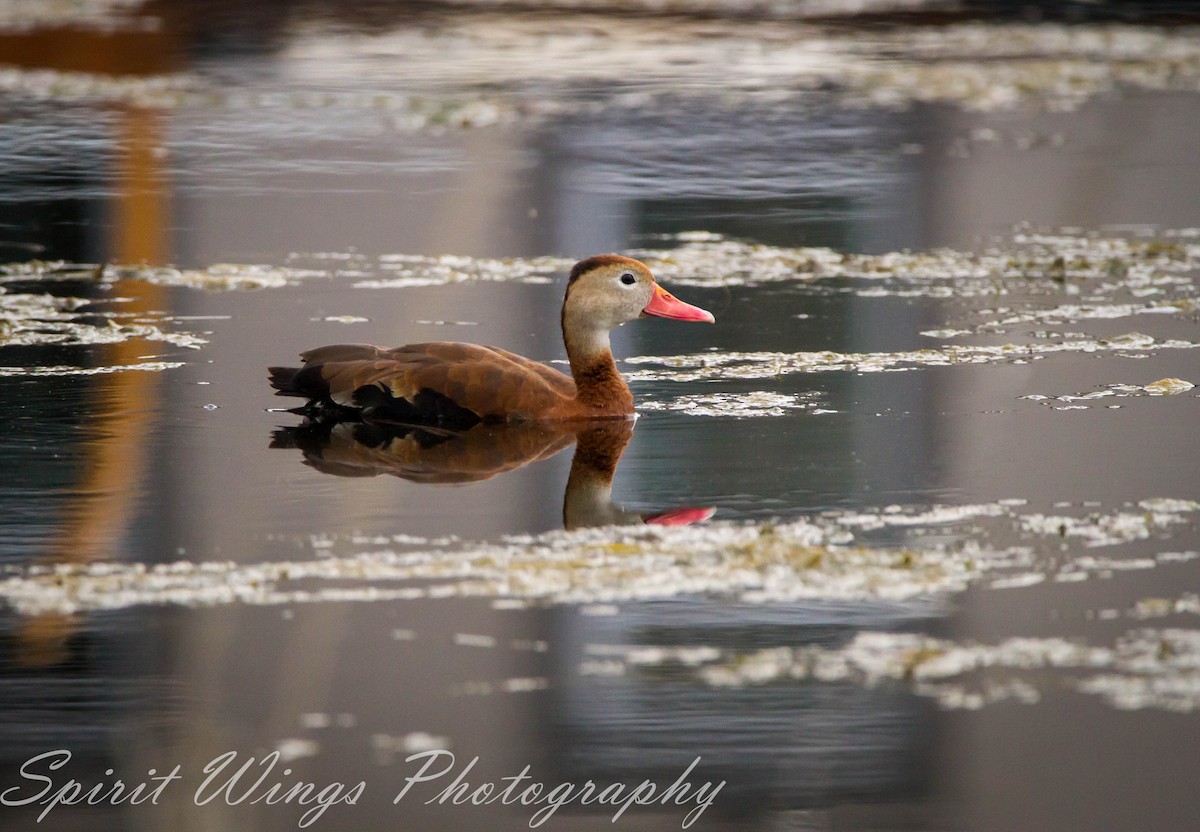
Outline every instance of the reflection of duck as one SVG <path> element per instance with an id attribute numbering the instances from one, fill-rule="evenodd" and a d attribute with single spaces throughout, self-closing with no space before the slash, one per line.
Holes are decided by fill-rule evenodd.
<path id="1" fill-rule="evenodd" d="M 623 417 L 634 414 L 632 394 L 616 368 L 610 348 L 609 332 L 613 327 L 646 315 L 693 321 L 714 321 L 711 313 L 677 300 L 658 285 L 647 267 L 638 261 L 615 255 L 600 255 L 577 263 L 570 273 L 560 320 L 572 375 L 497 348 L 444 342 L 409 345 L 391 349 L 365 345 L 330 345 L 302 353 L 302 368 L 271 367 L 271 383 L 278 395 L 308 398 L 311 408 L 345 410 L 407 422 L 462 427 L 481 422 L 547 421 Z"/>
<path id="2" fill-rule="evenodd" d="M 636 525 L 644 523 L 658 525 L 685 525 L 712 517 L 715 508 L 686 508 L 651 514 L 629 511 L 613 504 L 611 497 L 612 483 L 618 461 L 632 434 L 633 422 L 623 420 L 618 422 L 593 422 L 576 431 L 576 446 L 564 496 L 563 511 L 564 528 L 570 529 L 610 525 Z"/>
<path id="3" fill-rule="evenodd" d="M 272 447 L 302 449 L 307 464 L 322 472 L 339 476 L 358 477 L 388 474 L 419 483 L 466 483 L 480 481 L 553 456 L 572 443 L 576 445 L 563 503 L 563 521 L 566 528 L 635 524 L 682 525 L 711 517 L 713 509 L 683 509 L 645 515 L 615 506 L 611 499 L 612 481 L 618 462 L 632 434 L 633 420 L 580 421 L 565 423 L 479 424 L 460 432 L 437 427 L 371 422 L 310 420 L 296 427 L 280 428 L 273 436 Z"/>

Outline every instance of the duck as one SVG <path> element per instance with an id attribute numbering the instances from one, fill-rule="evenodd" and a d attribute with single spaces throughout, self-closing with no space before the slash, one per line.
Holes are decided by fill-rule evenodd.
<path id="1" fill-rule="evenodd" d="M 675 320 L 714 323 L 712 313 L 677 299 L 657 282 L 650 269 L 639 260 L 616 254 L 602 254 L 578 261 L 569 272 L 561 313 L 561 328 L 571 374 L 497 347 L 455 342 L 421 343 L 389 348 L 363 344 L 328 345 L 301 353 L 302 367 L 269 367 L 269 381 L 278 396 L 306 398 L 307 402 L 298 412 L 327 415 L 337 419 L 372 419 L 464 429 L 481 422 L 554 422 L 590 419 L 627 419 L 635 416 L 633 395 L 616 366 L 610 346 L 610 330 L 629 321 L 648 316 Z"/>

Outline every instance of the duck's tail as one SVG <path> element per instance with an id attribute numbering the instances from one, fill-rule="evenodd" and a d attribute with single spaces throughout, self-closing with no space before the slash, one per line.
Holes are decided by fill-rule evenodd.
<path id="1" fill-rule="evenodd" d="M 296 377 L 301 368 L 272 366 L 268 368 L 270 385 L 277 391 L 275 395 L 284 396 L 292 396 L 308 398 L 308 394 L 300 390 L 296 384 Z"/>

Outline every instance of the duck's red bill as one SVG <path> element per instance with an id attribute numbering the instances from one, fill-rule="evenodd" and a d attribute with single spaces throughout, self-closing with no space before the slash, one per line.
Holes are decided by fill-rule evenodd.
<path id="1" fill-rule="evenodd" d="M 661 317 L 678 320 L 715 323 L 714 316 L 707 311 L 695 306 L 680 301 L 656 283 L 654 294 L 650 302 L 643 310 L 644 315 Z"/>
<path id="2" fill-rule="evenodd" d="M 669 526 L 682 526 L 704 521 L 712 517 L 716 510 L 715 506 L 705 508 L 689 508 L 679 509 L 643 516 L 645 524 Z"/>

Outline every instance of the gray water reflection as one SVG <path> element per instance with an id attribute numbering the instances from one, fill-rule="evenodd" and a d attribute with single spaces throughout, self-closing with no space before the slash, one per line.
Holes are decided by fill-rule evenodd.
<path id="1" fill-rule="evenodd" d="M 326 541 L 403 535 L 481 541 L 560 529 L 572 457 L 566 452 L 460 488 L 427 486 L 394 477 L 332 478 L 267 444 L 293 417 L 271 412 L 263 369 L 319 342 L 457 339 L 494 343 L 547 361 L 562 355 L 556 325 L 561 285 L 480 282 L 389 290 L 352 288 L 380 254 L 577 255 L 670 243 L 659 236 L 698 229 L 771 244 L 869 252 L 985 245 L 1020 222 L 1085 228 L 1200 225 L 1193 146 L 1200 109 L 1196 92 L 1113 89 L 1066 113 L 1037 105 L 981 114 L 944 102 L 894 108 L 849 107 L 834 84 L 773 100 L 780 64 L 741 62 L 746 40 L 787 44 L 792 29 L 678 20 L 610 22 L 655 43 L 576 65 L 556 62 L 597 19 L 535 19 L 533 42 L 521 15 L 512 46 L 469 60 L 413 33 L 454 28 L 456 18 L 375 5 L 197 7 L 168 2 L 145 7 L 159 28 L 105 38 L 85 31 L 5 32 L 0 55 L 6 64 L 155 81 L 181 93 L 45 94 L 8 75 L 0 99 L 0 258 L 209 266 L 215 263 L 324 264 L 334 274 L 283 288 L 227 294 L 141 283 L 14 286 L 86 298 L 100 315 L 122 309 L 206 338 L 200 352 L 141 338 L 105 345 L 0 345 L 0 364 L 14 368 L 119 366 L 147 359 L 184 362 L 171 372 L 0 377 L 0 559 L 14 571 L 49 564 L 300 561 L 324 557 Z M 1078 693 L 1057 668 L 987 672 L 977 688 L 1036 692 L 1037 705 L 1012 697 L 973 711 L 940 709 L 912 684 L 783 678 L 728 688 L 710 684 L 672 650 L 720 651 L 734 665 L 765 650 L 843 649 L 863 633 L 921 633 L 973 644 L 1055 637 L 1108 646 L 1145 623 L 1131 611 L 1196 590 L 1194 560 L 1126 571 L 1124 565 L 1198 548 L 1194 519 L 1127 541 L 1090 579 L 999 590 L 977 584 L 954 598 L 760 603 L 685 595 L 664 601 L 531 606 L 488 597 L 187 607 L 141 605 L 101 612 L 4 613 L 0 625 L 0 789 L 32 754 L 70 747 L 70 776 L 89 782 L 181 766 L 185 780 L 158 806 L 58 807 L 39 828 L 291 829 L 298 807 L 194 805 L 202 767 L 219 754 L 289 751 L 296 778 L 369 783 L 361 805 L 332 807 L 316 828 L 527 828 L 530 813 L 518 807 L 425 805 L 435 788 L 394 806 L 414 749 L 443 745 L 478 763 L 470 782 L 495 782 L 530 765 L 540 782 L 670 780 L 701 755 L 694 781 L 729 780 L 700 829 L 1193 829 L 1195 711 L 1121 707 Z M 1197 382 L 1194 354 L 1182 350 L 872 374 L 840 372 L 688 385 L 688 391 L 808 396 L 823 409 L 744 419 L 646 411 L 597 507 L 625 518 L 706 505 L 727 521 L 843 518 L 854 513 L 1026 499 L 1015 521 L 856 530 L 855 542 L 884 547 L 1024 546 L 1055 567 L 1098 551 L 1064 531 L 1039 537 L 1019 525 L 1032 512 L 1111 516 L 1152 497 L 1197 498 L 1193 445 L 1195 396 L 1120 399 L 1120 408 L 1061 413 L 1018 398 L 1175 377 Z M 722 323 L 705 331 L 641 322 L 618 333 L 617 354 L 658 356 L 723 351 L 900 351 L 932 346 L 922 331 L 969 319 L 976 308 L 958 298 L 863 297 L 842 279 L 776 286 L 681 289 Z M 1139 317 L 1138 331 L 1196 341 L 1194 315 Z M 474 109 L 483 127 L 413 126 L 414 117 L 455 119 L 493 90 L 510 109 Z M 632 809 L 618 823 L 627 829 L 677 829 L 684 811 Z M 612 828 L 610 812 L 564 808 L 557 828 Z M 1003 303 L 1023 310 L 1071 299 L 1008 286 Z M 1128 319 L 1070 324 L 1099 339 L 1127 333 Z M 671 400 L 678 382 L 637 382 L 639 402 Z M 701 36 L 719 42 L 718 57 L 680 58 Z M 3 807 L 4 824 L 30 828 L 37 811 Z M 1183 606 L 1159 623 L 1186 631 L 1195 625 Z M 1186 698 L 1195 677 L 1169 677 Z M 670 661 L 630 661 L 660 649 Z"/>
<path id="2" fill-rule="evenodd" d="M 841 109 L 835 99 L 814 96 L 807 107 L 787 115 L 768 110 L 687 108 L 606 114 L 548 124 L 534 131 L 485 129 L 432 136 L 398 132 L 369 109 L 336 109 L 318 114 L 278 109 L 249 118 L 244 110 L 110 111 L 78 107 L 71 113 L 16 101 L 0 139 L 0 170 L 9 184 L 0 197 L 8 215 L 5 257 L 14 260 L 35 253 L 84 261 L 122 258 L 114 218 L 103 202 L 146 184 L 170 190 L 159 223 L 172 261 L 186 266 L 223 262 L 282 262 L 292 251 L 336 251 L 530 255 L 623 249 L 651 235 L 699 228 L 777 244 L 830 245 L 841 250 L 876 252 L 942 246 L 970 247 L 1019 223 L 1094 228 L 1125 225 L 1183 227 L 1200 223 L 1191 193 L 1197 183 L 1190 153 L 1172 138 L 1193 131 L 1200 114 L 1193 94 L 1151 93 L 1090 102 L 1074 113 L 968 114 L 945 106 L 919 105 L 904 113 Z M 143 185 L 121 179 L 132 131 L 159 148 Z M 387 218 L 384 222 L 361 223 L 360 216 Z"/>

